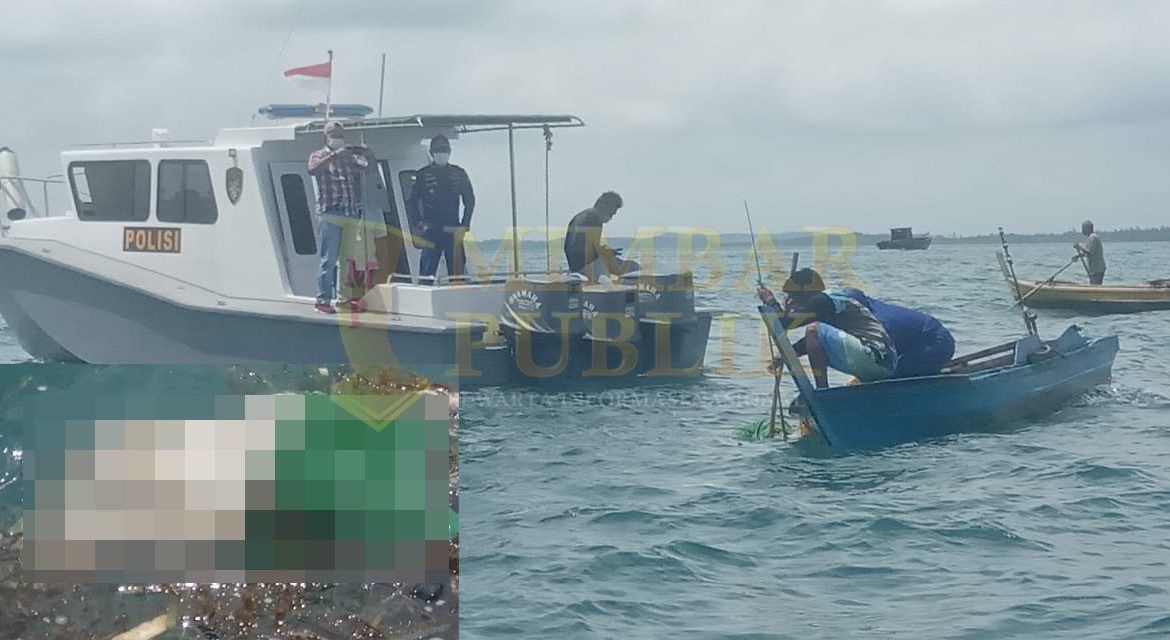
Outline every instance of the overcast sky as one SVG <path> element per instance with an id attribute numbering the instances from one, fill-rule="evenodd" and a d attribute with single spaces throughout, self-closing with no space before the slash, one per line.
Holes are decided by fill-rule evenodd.
<path id="1" fill-rule="evenodd" d="M 749 198 L 760 224 L 779 231 L 834 224 L 872 233 L 899 224 L 937 233 L 986 233 L 1001 225 L 1018 232 L 1066 230 L 1091 217 L 1102 228 L 1170 224 L 1170 1 L 1002 0 L 713 1 L 675 0 L 488 0 L 398 2 L 393 0 L 202 0 L 198 2 L 106 0 L 4 0 L 4 36 L 0 41 L 0 143 L 18 151 L 25 175 L 59 174 L 59 149 L 77 143 L 148 139 L 151 127 L 169 128 L 175 138 L 209 138 L 221 127 L 246 125 L 262 103 L 318 101 L 282 78 L 283 69 L 325 61 L 327 48 L 336 50 L 334 100 L 377 105 L 379 55 L 389 54 L 386 113 L 573 113 L 587 121 L 587 128 L 557 132 L 552 156 L 552 222 L 558 226 L 608 188 L 620 191 L 627 201 L 610 233 L 626 235 L 639 226 L 699 225 L 744 232 L 741 199 Z M 506 139 L 497 133 L 456 141 L 452 161 L 469 170 L 481 200 L 474 230 L 482 237 L 500 237 L 509 219 Z M 543 223 L 543 141 L 531 132 L 518 145 L 521 224 Z"/>

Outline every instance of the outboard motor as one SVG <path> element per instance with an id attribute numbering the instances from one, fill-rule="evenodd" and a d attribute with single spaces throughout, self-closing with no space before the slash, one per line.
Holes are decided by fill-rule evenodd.
<path id="1" fill-rule="evenodd" d="M 16 154 L 9 147 L 0 147 L 0 226 L 7 229 L 12 220 L 18 220 L 27 217 L 36 217 L 37 214 L 24 187 Z"/>
<path id="2" fill-rule="evenodd" d="M 584 376 L 601 378 L 628 374 L 636 371 L 641 359 L 638 348 L 641 338 L 641 330 L 636 317 L 636 288 L 629 286 L 606 287 L 601 285 L 588 285 L 582 289 L 581 315 L 584 328 L 582 357 L 585 361 Z"/>
<path id="3" fill-rule="evenodd" d="M 536 379 L 568 376 L 575 377 L 580 366 L 579 358 L 574 356 L 580 349 L 584 328 L 581 316 L 581 291 L 584 279 L 570 275 L 564 279 L 540 279 L 526 278 L 511 280 L 505 285 L 504 307 L 500 319 L 500 329 L 508 343 L 514 362 L 524 377 Z"/>
<path id="4" fill-rule="evenodd" d="M 644 273 L 632 274 L 623 278 L 622 283 L 637 290 L 635 315 L 640 328 L 641 340 L 639 347 L 639 373 L 687 369 L 700 366 L 706 349 L 705 339 L 699 340 L 691 335 L 702 328 L 705 337 L 707 329 L 699 327 L 699 318 L 695 311 L 693 274 L 689 271 L 676 274 L 656 274 Z"/>

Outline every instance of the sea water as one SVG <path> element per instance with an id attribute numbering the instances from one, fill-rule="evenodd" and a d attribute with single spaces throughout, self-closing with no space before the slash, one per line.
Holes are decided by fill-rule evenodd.
<path id="1" fill-rule="evenodd" d="M 1121 341 L 1112 382 L 1040 420 L 1020 422 L 993 433 L 971 433 L 873 451 L 838 452 L 812 442 L 743 442 L 740 432 L 768 416 L 772 379 L 731 372 L 673 385 L 632 384 L 621 389 L 541 391 L 491 389 L 462 395 L 463 601 L 461 632 L 465 638 L 1064 638 L 1170 637 L 1170 378 L 1170 312 L 1088 317 L 1068 312 L 1039 311 L 1041 336 L 1054 337 L 1074 322 L 1090 337 L 1116 333 Z M 924 308 L 951 328 L 963 353 L 1021 336 L 1024 326 L 995 263 L 995 245 L 939 245 L 924 252 L 885 252 L 862 246 L 848 262 L 869 293 L 893 302 Z M 1135 282 L 1170 276 L 1170 243 L 1110 243 L 1108 282 Z M 1022 244 L 1012 249 L 1020 277 L 1043 280 L 1068 261 L 1073 249 L 1063 244 Z M 752 291 L 725 286 L 699 291 L 698 303 L 753 314 Z M 759 360 L 760 338 L 746 324 L 734 336 L 736 361 Z M 753 264 L 748 244 L 728 244 L 720 249 L 729 270 Z M 713 369 L 723 346 L 716 326 L 707 357 Z M 805 247 L 801 264 L 813 263 Z"/>
<path id="2" fill-rule="evenodd" d="M 719 248 L 716 262 L 696 266 L 699 283 L 721 268 L 726 272 L 697 293 L 697 304 L 743 314 L 730 337 L 713 327 L 706 375 L 696 381 L 656 385 L 641 380 L 617 388 L 491 389 L 461 394 L 462 548 L 462 638 L 1003 638 L 1126 638 L 1170 636 L 1170 380 L 1170 311 L 1104 317 L 1040 310 L 1040 334 L 1052 338 L 1074 322 L 1089 336 L 1118 334 L 1121 346 L 1112 382 L 1040 420 L 1020 422 L 993 433 L 971 433 L 873 451 L 838 452 L 811 442 L 745 442 L 740 434 L 768 414 L 772 379 L 758 373 L 762 344 L 753 324 L 755 268 L 748 243 L 728 242 Z M 869 294 L 934 313 L 954 332 L 960 353 L 1018 338 L 1024 327 L 994 260 L 995 245 L 936 245 L 924 252 L 883 252 L 863 246 L 846 261 Z M 1170 277 L 1170 243 L 1109 243 L 1107 284 Z M 1012 248 L 1020 277 L 1042 280 L 1067 262 L 1073 249 L 1063 244 L 1022 244 Z M 27 361 L 8 331 L 0 327 L 0 360 Z M 801 265 L 813 264 L 812 247 L 802 247 Z M 539 251 L 526 260 L 543 267 Z"/>

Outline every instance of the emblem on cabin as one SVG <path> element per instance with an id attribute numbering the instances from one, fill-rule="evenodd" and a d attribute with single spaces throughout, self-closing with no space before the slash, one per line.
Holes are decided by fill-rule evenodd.
<path id="1" fill-rule="evenodd" d="M 238 167 L 232 167 L 227 169 L 226 174 L 226 192 L 229 200 L 234 206 L 238 201 L 242 195 L 243 181 L 243 171 Z"/>
<path id="2" fill-rule="evenodd" d="M 536 311 L 540 309 L 542 305 L 539 299 L 534 292 L 527 290 L 513 292 L 509 297 L 508 302 L 509 306 L 522 311 Z"/>
<path id="3" fill-rule="evenodd" d="M 181 253 L 181 228 L 150 227 L 125 227 L 123 235 L 123 252 Z"/>
<path id="4" fill-rule="evenodd" d="M 649 303 L 658 301 L 661 297 L 661 289 L 653 283 L 638 283 L 636 286 L 638 301 L 644 303 Z"/>
<path id="5" fill-rule="evenodd" d="M 598 314 L 596 307 L 590 300 L 587 299 L 582 302 L 581 318 L 587 320 L 596 318 Z"/>

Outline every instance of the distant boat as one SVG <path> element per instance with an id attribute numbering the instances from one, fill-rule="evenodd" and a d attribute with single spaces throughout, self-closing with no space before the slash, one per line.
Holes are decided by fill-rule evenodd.
<path id="1" fill-rule="evenodd" d="M 1000 267 L 1013 298 L 1023 297 L 1030 308 L 1056 308 L 1103 314 L 1126 313 L 1159 310 L 1170 310 L 1170 280 L 1154 280 L 1144 284 L 1116 285 L 1095 285 L 1056 281 L 1046 281 L 1018 280 L 1020 290 L 1016 291 L 1002 253 L 996 252 Z"/>
<path id="2" fill-rule="evenodd" d="M 893 249 L 904 250 L 925 250 L 930 246 L 932 239 L 929 234 L 914 236 L 910 227 L 903 228 L 892 228 L 890 231 L 890 239 L 877 242 L 878 248 L 882 250 L 889 250 Z"/>

